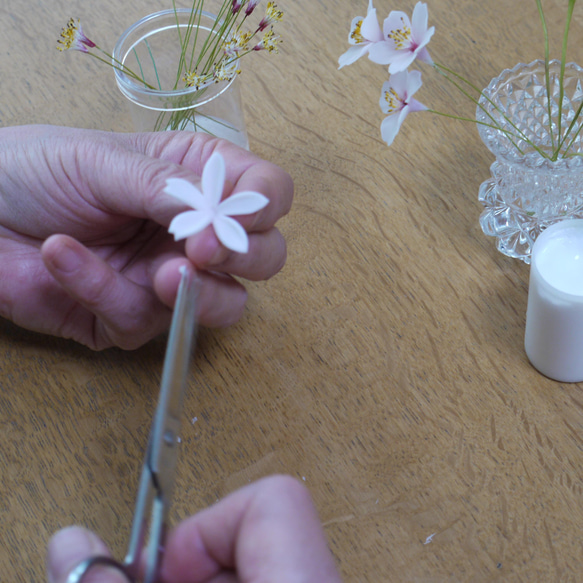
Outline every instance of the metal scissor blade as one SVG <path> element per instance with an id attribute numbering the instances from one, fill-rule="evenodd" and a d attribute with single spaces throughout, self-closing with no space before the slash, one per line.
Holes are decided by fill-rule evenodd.
<path id="1" fill-rule="evenodd" d="M 175 467 L 177 456 L 177 447 L 183 399 L 192 351 L 196 325 L 196 283 L 192 271 L 184 267 L 173 314 L 164 363 L 159 400 L 152 427 L 150 457 L 149 465 L 158 487 L 166 496 L 170 496 L 173 488 Z"/>
<path id="2" fill-rule="evenodd" d="M 147 523 L 150 518 L 150 535 L 147 550 L 147 567 L 146 582 L 154 579 L 166 517 L 172 494 L 178 450 L 178 434 L 184 394 L 196 329 L 196 282 L 193 272 L 184 267 L 176 301 L 165 355 L 159 399 L 151 429 L 137 496 L 128 552 L 124 561 L 135 578 L 146 534 Z"/>

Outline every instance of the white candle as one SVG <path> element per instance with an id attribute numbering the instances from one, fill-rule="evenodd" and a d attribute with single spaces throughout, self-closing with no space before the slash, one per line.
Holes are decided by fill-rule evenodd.
<path id="1" fill-rule="evenodd" d="M 583 382 L 583 218 L 559 222 L 546 229 L 536 240 L 532 250 L 530 280 L 525 335 L 525 347 L 527 355 L 533 366 L 546 376 L 562 382 Z"/>

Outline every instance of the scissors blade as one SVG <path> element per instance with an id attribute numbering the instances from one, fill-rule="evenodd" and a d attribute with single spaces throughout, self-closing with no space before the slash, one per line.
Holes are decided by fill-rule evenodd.
<path id="1" fill-rule="evenodd" d="M 172 495 L 178 451 L 178 433 L 183 399 L 196 330 L 196 282 L 193 272 L 185 267 L 183 271 L 175 305 L 164 361 L 159 399 L 150 434 L 136 501 L 134 516 L 128 551 L 124 562 L 132 576 L 136 576 L 141 551 L 143 547 L 149 512 L 151 521 L 149 541 L 147 551 L 147 568 L 146 581 L 152 580 L 155 576 L 167 513 Z"/>
<path id="2" fill-rule="evenodd" d="M 172 494 L 178 450 L 177 446 L 178 442 L 183 400 L 196 328 L 196 284 L 193 273 L 185 267 L 182 273 L 182 277 L 175 305 L 167 346 L 163 369 L 159 400 L 152 428 L 149 466 L 158 489 L 168 499 Z"/>

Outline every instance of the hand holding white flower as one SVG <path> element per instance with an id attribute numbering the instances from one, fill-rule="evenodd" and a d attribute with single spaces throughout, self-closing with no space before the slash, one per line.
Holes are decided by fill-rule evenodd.
<path id="1" fill-rule="evenodd" d="M 223 246 L 235 252 L 246 253 L 249 245 L 247 233 L 240 223 L 231 217 L 252 214 L 264 208 L 270 200 L 260 193 L 249 191 L 238 192 L 221 201 L 224 189 L 226 172 L 224 158 L 216 151 L 206 163 L 202 173 L 202 191 L 186 180 L 177 178 L 167 180 L 164 192 L 178 199 L 194 209 L 180 213 L 172 221 L 169 227 L 169 232 L 174 235 L 175 240 L 180 240 L 198 233 L 212 224 L 217 237 Z"/>

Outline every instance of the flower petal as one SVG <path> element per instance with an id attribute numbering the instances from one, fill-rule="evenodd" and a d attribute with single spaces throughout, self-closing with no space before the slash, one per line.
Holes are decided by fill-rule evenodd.
<path id="1" fill-rule="evenodd" d="M 235 219 L 219 214 L 213 221 L 213 226 L 218 239 L 226 248 L 239 253 L 247 253 L 249 244 L 247 234 L 243 227 Z"/>
<path id="2" fill-rule="evenodd" d="M 338 68 L 340 69 L 347 65 L 351 65 L 361 57 L 367 52 L 370 45 L 368 44 L 364 46 L 362 45 L 355 47 L 350 47 L 338 60 Z"/>
<path id="3" fill-rule="evenodd" d="M 366 45 L 352 46 L 343 54 L 338 58 L 339 69 L 345 66 L 353 63 L 357 60 L 367 52 L 370 46 L 369 44 Z"/>
<path id="4" fill-rule="evenodd" d="M 408 106 L 406 106 L 398 113 L 391 115 L 384 119 L 381 125 L 381 133 L 382 139 L 386 142 L 389 147 L 393 142 L 399 131 L 402 124 L 408 113 Z"/>
<path id="5" fill-rule="evenodd" d="M 411 24 L 408 15 L 402 11 L 391 11 L 383 23 L 383 30 L 384 38 L 393 44 L 397 48 L 401 50 L 409 48 L 411 41 Z"/>
<path id="6" fill-rule="evenodd" d="M 213 214 L 207 210 L 200 211 L 194 210 L 192 211 L 186 211 L 177 215 L 171 222 L 168 231 L 173 234 L 176 241 L 180 240 L 200 232 L 212 222 Z"/>
<path id="7" fill-rule="evenodd" d="M 408 103 L 410 113 L 415 112 L 425 111 L 429 108 L 423 104 L 415 99 L 410 99 Z"/>
<path id="8" fill-rule="evenodd" d="M 389 67 L 389 71 L 390 75 L 405 72 L 415 59 L 415 53 L 412 51 L 399 51 L 403 53 L 398 57 L 394 59 L 391 63 Z"/>
<path id="9" fill-rule="evenodd" d="M 208 206 L 202 194 L 198 188 L 186 180 L 178 178 L 171 178 L 166 180 L 166 186 L 163 191 L 191 207 L 195 209 L 202 209 Z"/>
<path id="10" fill-rule="evenodd" d="M 419 89 L 422 85 L 422 76 L 420 71 L 415 70 L 409 73 L 406 78 L 406 97 L 408 101 Z"/>
<path id="11" fill-rule="evenodd" d="M 222 201 L 218 209 L 220 214 L 233 216 L 246 215 L 259 211 L 269 203 L 269 199 L 262 194 L 250 191 L 245 191 L 236 193 Z"/>
<path id="12" fill-rule="evenodd" d="M 361 29 L 364 18 L 359 15 L 352 20 L 350 28 L 348 35 L 348 43 L 352 45 L 361 45 L 366 42 L 362 35 Z"/>
<path id="13" fill-rule="evenodd" d="M 422 41 L 428 29 L 428 9 L 426 4 L 421 2 L 417 2 L 412 13 L 412 23 L 411 28 L 414 39 L 418 42 Z"/>
<path id="14" fill-rule="evenodd" d="M 390 115 L 402 109 L 405 105 L 402 98 L 393 86 L 393 75 L 390 80 L 383 83 L 381 90 L 381 94 L 379 102 L 379 105 L 383 113 Z"/>
<path id="15" fill-rule="evenodd" d="M 218 152 L 214 152 L 207 161 L 203 169 L 202 176 L 202 190 L 209 206 L 215 207 L 220 203 L 224 188 L 226 171 L 224 159 Z"/>
<path id="16" fill-rule="evenodd" d="M 430 56 L 428 51 L 427 48 L 423 47 L 417 52 L 417 56 L 416 58 L 421 61 L 431 65 L 433 64 L 433 60 Z"/>
<path id="17" fill-rule="evenodd" d="M 409 78 L 410 74 L 406 71 L 401 71 L 390 76 L 388 83 L 392 89 L 396 92 L 401 99 L 405 98 L 409 89 Z"/>
<path id="18" fill-rule="evenodd" d="M 400 56 L 401 52 L 396 50 L 389 42 L 384 41 L 372 44 L 369 48 L 369 58 L 372 62 L 383 65 L 388 65 L 396 58 Z"/>
<path id="19" fill-rule="evenodd" d="M 372 8 L 374 9 L 368 11 L 367 15 L 362 22 L 361 29 L 361 33 L 364 38 L 365 39 L 371 42 L 378 42 L 383 40 L 383 36 L 382 31 L 378 22 L 376 13 L 376 9 Z"/>

